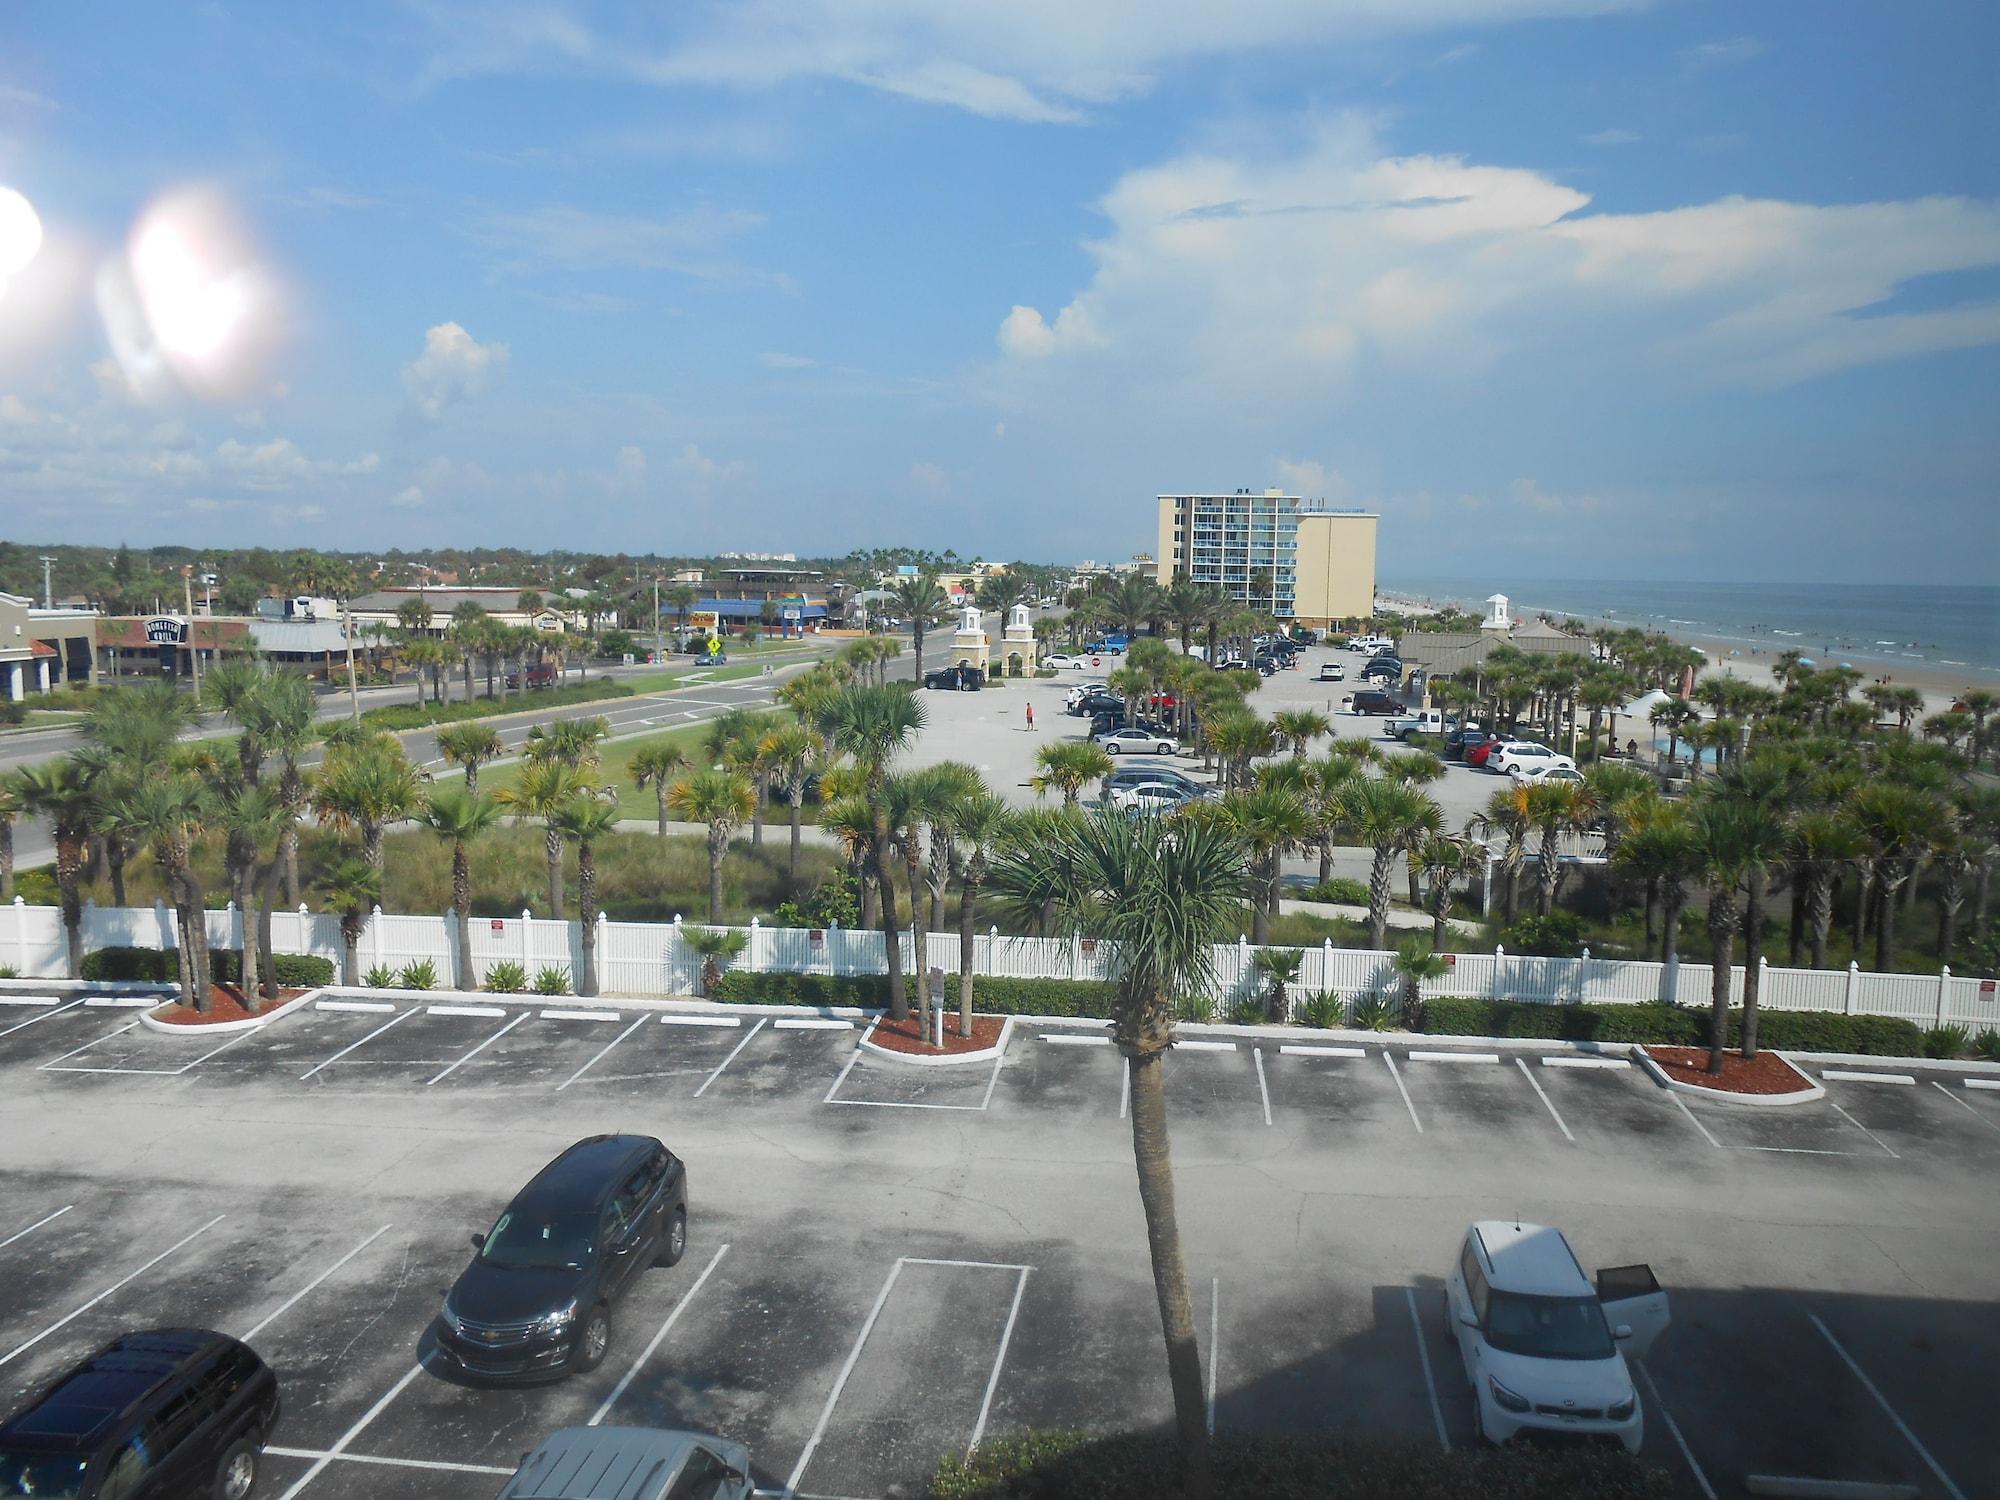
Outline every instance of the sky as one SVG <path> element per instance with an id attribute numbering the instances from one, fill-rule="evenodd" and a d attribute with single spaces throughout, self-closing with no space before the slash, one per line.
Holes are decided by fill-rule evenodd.
<path id="1" fill-rule="evenodd" d="M 1331 505 L 1380 511 L 1383 575 L 1988 583 L 2000 558 L 2000 118 L 1993 78 L 2000 14 L 1990 3 L 1787 0 L 813 0 L 151 5 L 29 0 L 0 10 L 0 179 L 40 220 L 39 250 L 17 268 L 26 238 L 1 195 L 0 534 L 16 540 L 385 548 L 491 544 L 676 554 L 911 545 L 997 558 L 1121 560 L 1154 545 L 1155 494 L 1279 486 Z"/>

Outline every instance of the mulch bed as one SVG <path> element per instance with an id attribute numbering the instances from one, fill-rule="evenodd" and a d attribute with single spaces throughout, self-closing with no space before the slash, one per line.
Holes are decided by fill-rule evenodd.
<path id="1" fill-rule="evenodd" d="M 869 1035 L 869 1040 L 889 1050 L 924 1056 L 943 1056 L 987 1050 L 998 1046 L 1005 1017 L 975 1014 L 973 1018 L 972 1037 L 960 1036 L 956 1011 L 947 1011 L 944 1018 L 944 1046 L 941 1050 L 931 1045 L 927 1037 L 920 1032 L 918 1016 L 913 1012 L 905 1021 L 893 1022 L 884 1016 Z"/>
<path id="2" fill-rule="evenodd" d="M 1770 1050 L 1760 1051 L 1754 1059 L 1747 1061 L 1734 1051 L 1725 1051 L 1723 1072 L 1719 1079 L 1706 1072 L 1710 1053 L 1707 1048 L 1689 1047 L 1648 1046 L 1645 1051 L 1674 1081 L 1723 1092 L 1753 1095 L 1781 1095 L 1808 1091 L 1812 1085 L 1800 1072 Z"/>
<path id="3" fill-rule="evenodd" d="M 153 1019 L 172 1025 L 193 1027 L 253 1019 L 268 1013 L 304 992 L 300 989 L 281 989 L 279 999 L 267 1001 L 260 996 L 245 997 L 236 984 L 211 985 L 211 1008 L 204 1014 L 177 1002 L 153 1013 Z"/>

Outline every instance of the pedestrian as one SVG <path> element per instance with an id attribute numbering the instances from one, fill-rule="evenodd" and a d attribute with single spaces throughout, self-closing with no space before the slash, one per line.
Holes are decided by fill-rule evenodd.
<path id="1" fill-rule="evenodd" d="M 1024 707 L 1026 727 L 1029 732 L 1035 732 L 1034 716 L 1032 703 L 1025 703 Z"/>

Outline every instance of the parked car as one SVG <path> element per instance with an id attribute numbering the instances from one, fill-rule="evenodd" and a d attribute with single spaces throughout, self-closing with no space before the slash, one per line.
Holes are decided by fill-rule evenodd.
<path id="1" fill-rule="evenodd" d="M 1194 796 L 1211 797 L 1216 795 L 1212 787 L 1191 778 L 1171 767 L 1156 765 L 1121 767 L 1114 770 L 1103 780 L 1102 791 L 1107 798 L 1120 789 L 1144 785 L 1165 784 L 1181 789 Z"/>
<path id="2" fill-rule="evenodd" d="M 986 672 L 963 662 L 925 673 L 924 686 L 928 689 L 950 691 L 977 691 L 983 689 Z"/>
<path id="3" fill-rule="evenodd" d="M 1079 705 L 1070 711 L 1079 715 L 1088 715 L 1106 712 L 1113 712 L 1123 715 L 1127 701 L 1122 696 L 1099 691 L 1091 694 L 1080 700 Z"/>
<path id="4" fill-rule="evenodd" d="M 1485 765 L 1489 771 L 1512 775 L 1518 768 L 1563 766 L 1573 770 L 1576 766 L 1573 759 L 1537 742 L 1511 740 L 1500 743 L 1487 759 Z"/>
<path id="5" fill-rule="evenodd" d="M 1336 661 L 1327 661 L 1320 666 L 1317 676 L 1317 680 L 1323 682 L 1342 682 L 1346 680 L 1346 669 L 1342 664 Z"/>
<path id="6" fill-rule="evenodd" d="M 1407 705 L 1387 692 L 1371 689 L 1363 689 L 1343 698 L 1342 704 L 1353 713 L 1363 715 L 1399 715 L 1407 711 Z"/>
<path id="7" fill-rule="evenodd" d="M 255 1489 L 265 1443 L 277 1426 L 282 1410 L 276 1376 L 248 1346 L 224 1334 L 198 1329 L 168 1329 L 125 1333 L 62 1375 L 0 1426 L 0 1495 L 131 1500 L 181 1500 L 195 1496 L 243 1500 Z"/>
<path id="8" fill-rule="evenodd" d="M 525 1457 L 496 1500 L 673 1500 L 750 1500 L 754 1490 L 747 1447 L 716 1436 L 691 1432 L 609 1426 L 588 1426 L 558 1429 Z"/>
<path id="9" fill-rule="evenodd" d="M 1363 682 L 1378 680 L 1393 682 L 1399 681 L 1403 674 L 1403 666 L 1399 659 L 1392 657 L 1378 657 L 1371 658 L 1360 670 L 1360 678 Z"/>
<path id="10" fill-rule="evenodd" d="M 1089 657 L 1074 654 L 1056 653 L 1041 657 L 1041 665 L 1060 670 L 1083 669 L 1089 665 Z"/>
<path id="11" fill-rule="evenodd" d="M 1433 708 L 1414 710 L 1406 715 L 1385 719 L 1382 729 L 1385 738 L 1406 739 L 1417 734 L 1442 735 L 1456 727 L 1459 718 L 1456 714 Z"/>
<path id="12" fill-rule="evenodd" d="M 1445 743 L 1446 756 L 1463 760 L 1469 751 L 1488 741 L 1489 735 L 1478 725 L 1467 725 L 1448 734 Z"/>
<path id="13" fill-rule="evenodd" d="M 487 1233 L 471 1236 L 476 1254 L 450 1290 L 435 1328 L 439 1349 L 468 1375 L 504 1379 L 542 1379 L 595 1368 L 609 1350 L 614 1305 L 647 1266 L 677 1264 L 685 1251 L 687 1224 L 685 1165 L 654 1137 L 600 1134 L 580 1141 L 556 1157 L 519 1192 Z"/>
<path id="14" fill-rule="evenodd" d="M 557 670 L 552 663 L 530 664 L 524 669 L 515 669 L 505 673 L 505 686 L 511 690 L 521 689 L 524 685 L 530 688 L 544 688 L 554 686 L 557 680 Z"/>
<path id="15" fill-rule="evenodd" d="M 1120 728 L 1095 735 L 1094 740 L 1107 754 L 1132 753 L 1153 753 L 1165 755 L 1178 754 L 1178 745 L 1173 739 L 1139 728 Z"/>
<path id="16" fill-rule="evenodd" d="M 1501 1220 L 1471 1225 L 1445 1283 L 1445 1316 L 1475 1396 L 1475 1424 L 1482 1438 L 1501 1444 L 1526 1431 L 1614 1440 L 1636 1456 L 1643 1440 L 1643 1411 L 1625 1359 L 1644 1356 L 1671 1321 L 1667 1297 L 1648 1266 L 1601 1269 L 1594 1287 L 1559 1229 Z"/>
<path id="17" fill-rule="evenodd" d="M 1503 742 L 1499 739 L 1490 737 L 1476 744 L 1468 744 L 1463 752 L 1463 759 L 1470 768 L 1485 768 L 1488 764 L 1492 753 Z"/>
<path id="18" fill-rule="evenodd" d="M 1573 766 L 1551 763 L 1547 764 L 1531 764 L 1512 768 L 1508 774 L 1515 783 L 1528 785 L 1564 782 L 1584 782 L 1585 776 Z"/>
<path id="19" fill-rule="evenodd" d="M 1173 811 L 1198 798 L 1185 788 L 1162 782 L 1149 782 L 1137 786 L 1121 787 L 1110 793 L 1107 800 L 1115 808 L 1130 812 L 1155 814 Z"/>

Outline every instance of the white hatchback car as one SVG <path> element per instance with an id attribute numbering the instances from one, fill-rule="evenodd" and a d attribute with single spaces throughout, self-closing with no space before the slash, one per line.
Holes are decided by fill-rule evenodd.
<path id="1" fill-rule="evenodd" d="M 1154 753 L 1162 755 L 1178 754 L 1178 744 L 1171 738 L 1133 728 L 1125 728 L 1107 731 L 1096 736 L 1095 741 L 1107 754 L 1132 753 Z"/>
<path id="2" fill-rule="evenodd" d="M 1058 653 L 1041 657 L 1041 665 L 1056 669 L 1083 669 L 1089 665 L 1089 658 L 1079 655 Z"/>
<path id="3" fill-rule="evenodd" d="M 1485 764 L 1488 770 L 1512 776 L 1518 767 L 1538 767 L 1544 770 L 1554 766 L 1562 766 L 1572 770 L 1576 769 L 1574 760 L 1537 742 L 1525 741 L 1503 741 L 1489 755 Z"/>
<path id="4" fill-rule="evenodd" d="M 1474 1391 L 1477 1429 L 1484 1439 L 1501 1444 L 1528 1430 L 1615 1440 L 1636 1456 L 1643 1440 L 1643 1413 L 1626 1358 L 1643 1356 L 1671 1321 L 1668 1299 L 1648 1266 L 1600 1269 L 1594 1289 L 1559 1229 L 1507 1221 L 1483 1221 L 1470 1226 L 1445 1287 L 1445 1318 Z"/>

